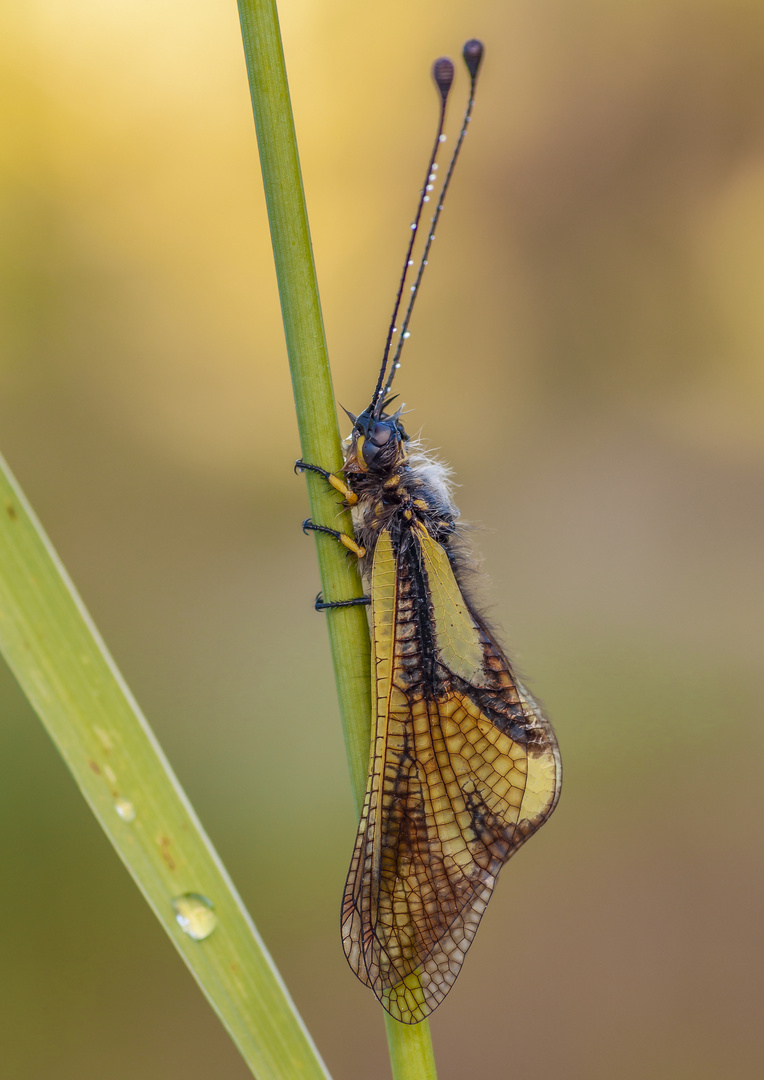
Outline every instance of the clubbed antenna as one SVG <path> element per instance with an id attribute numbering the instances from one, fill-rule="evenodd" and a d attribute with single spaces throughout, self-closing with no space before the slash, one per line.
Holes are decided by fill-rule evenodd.
<path id="1" fill-rule="evenodd" d="M 473 108 L 478 73 L 483 56 L 484 48 L 480 40 L 472 39 L 465 44 L 462 54 L 470 76 L 470 93 L 460 133 L 439 195 L 436 209 L 431 221 L 430 229 L 420 263 L 415 283 L 411 287 L 411 295 L 402 325 L 400 337 L 383 391 L 379 393 L 379 385 L 373 400 L 381 405 L 388 397 L 396 371 L 400 366 L 400 357 L 404 343 L 409 337 L 408 329 L 414 305 L 418 292 L 439 218 L 443 208 L 445 198 L 470 121 Z M 394 320 L 388 338 L 380 383 L 385 373 L 394 325 Z M 406 274 L 404 273 L 395 310 L 397 314 Z M 443 138 L 442 132 L 445 104 L 445 99 L 438 138 L 438 142 Z M 407 258 L 407 269 L 413 245 L 414 231 Z M 424 200 L 420 200 L 420 214 Z M 454 68 L 451 64 L 452 78 Z M 429 177 L 434 180 L 432 172 Z"/>
<path id="2" fill-rule="evenodd" d="M 411 226 L 411 233 L 395 304 L 387 336 L 379 378 L 372 400 L 371 409 L 375 415 L 380 415 L 385 395 L 381 393 L 392 343 L 392 337 L 396 330 L 396 322 L 409 269 L 413 264 L 411 256 L 424 206 L 429 200 L 438 166 L 435 162 L 440 144 L 445 138 L 443 133 L 448 95 L 454 78 L 454 65 L 449 58 L 441 57 L 433 63 L 432 73 L 440 98 L 439 122 L 435 140 L 428 164 L 425 182 L 421 191 L 414 221 Z"/>

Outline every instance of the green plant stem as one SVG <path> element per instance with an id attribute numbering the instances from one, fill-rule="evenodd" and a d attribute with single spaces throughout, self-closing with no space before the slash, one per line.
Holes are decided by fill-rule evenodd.
<path id="1" fill-rule="evenodd" d="M 385 1012 L 385 1021 L 393 1080 L 407 1080 L 412 1077 L 418 1080 L 436 1080 L 434 1054 L 430 1030 L 427 1019 L 415 1025 L 406 1025 L 399 1022 Z"/>
<path id="2" fill-rule="evenodd" d="M 275 0 L 238 0 L 238 4 L 293 387 L 303 459 L 337 473 L 343 462 L 293 120 Z M 329 611 L 327 622 L 352 785 L 358 812 L 362 806 L 369 760 L 370 722 L 370 650 L 367 618 L 364 609 L 358 606 Z M 385 1016 L 394 1080 L 432 1080 L 436 1076 L 432 1045 L 426 1020 L 412 1028 Z M 315 534 L 323 593 L 326 599 L 345 599 L 362 595 L 360 578 L 344 549 L 329 536 Z M 318 474 L 306 473 L 312 519 L 352 533 L 349 513 L 338 514 L 338 498 Z"/>
<path id="3" fill-rule="evenodd" d="M 4 461 L 0 457 L 0 647 L 17 680 L 57 746 L 93 812 L 253 1072 L 261 1080 L 326 1080 L 328 1074 L 271 960 L 225 870 L 49 542 Z M 172 903 L 190 892 L 211 900 L 217 925 L 204 940 L 194 940 L 179 926 Z"/>
<path id="4" fill-rule="evenodd" d="M 276 5 L 272 0 L 239 0 L 240 18 L 293 388 L 303 459 L 336 473 L 342 468 L 342 454 L 306 210 Z M 369 691 L 370 653 L 367 619 L 362 606 L 333 610 L 327 622 L 353 788 L 360 813 L 368 765 L 370 696 Z M 329 536 L 315 533 L 323 596 L 328 600 L 362 596 L 360 577 L 345 549 Z M 352 533 L 350 514 L 342 509 L 339 497 L 319 475 L 306 471 L 312 520 Z"/>

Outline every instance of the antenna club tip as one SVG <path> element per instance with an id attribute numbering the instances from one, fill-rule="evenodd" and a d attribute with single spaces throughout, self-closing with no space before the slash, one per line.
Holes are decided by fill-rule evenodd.
<path id="1" fill-rule="evenodd" d="M 470 39 L 464 46 L 462 54 L 470 75 L 473 80 L 476 78 L 484 53 L 484 46 L 482 42 L 477 39 Z"/>
<path id="2" fill-rule="evenodd" d="M 449 92 L 454 78 L 454 66 L 451 60 L 446 57 L 441 57 L 434 62 L 432 70 L 432 76 L 437 86 L 444 105 Z"/>

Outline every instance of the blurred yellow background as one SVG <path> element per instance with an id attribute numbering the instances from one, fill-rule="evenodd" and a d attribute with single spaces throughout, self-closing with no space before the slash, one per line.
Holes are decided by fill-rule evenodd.
<path id="1" fill-rule="evenodd" d="M 397 386 L 424 435 L 455 467 L 464 518 L 483 527 L 475 537 L 491 579 L 491 615 L 557 725 L 567 776 L 555 818 L 505 871 L 458 983 L 432 1022 L 441 1078 L 751 1080 L 762 1076 L 762 650 L 764 595 L 764 8 L 751 0 L 594 0 L 348 3 L 282 0 L 281 17 L 336 391 L 343 405 L 360 412 L 371 393 L 437 108 L 428 65 L 475 35 L 487 43 L 476 113 L 431 260 Z M 339 903 L 355 826 L 323 623 L 311 606 L 318 584 L 313 543 L 299 531 L 308 506 L 303 481 L 291 473 L 298 445 L 235 3 L 40 1 L 6 7 L 0 41 L 2 226 L 0 447 L 37 511 L 249 906 L 336 1080 L 388 1077 L 381 1010 L 348 970 L 338 940 Z M 11 1079 L 244 1080 L 246 1069 L 106 841 L 9 673 L 0 674 L 0 889 L 0 1071 Z M 467 82 L 460 68 L 452 105 L 452 138 Z"/>

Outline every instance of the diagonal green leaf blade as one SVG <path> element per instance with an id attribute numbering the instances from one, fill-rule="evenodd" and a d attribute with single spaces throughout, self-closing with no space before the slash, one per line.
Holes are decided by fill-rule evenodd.
<path id="1" fill-rule="evenodd" d="M 0 649 L 59 750 L 90 807 L 252 1071 L 261 1080 L 319 1079 L 329 1076 L 273 964 L 225 870 L 52 547 L 4 461 L 0 457 Z M 191 929 L 196 928 L 196 938 L 181 929 L 175 913 L 189 895 L 209 899 L 212 910 L 191 901 Z"/>

